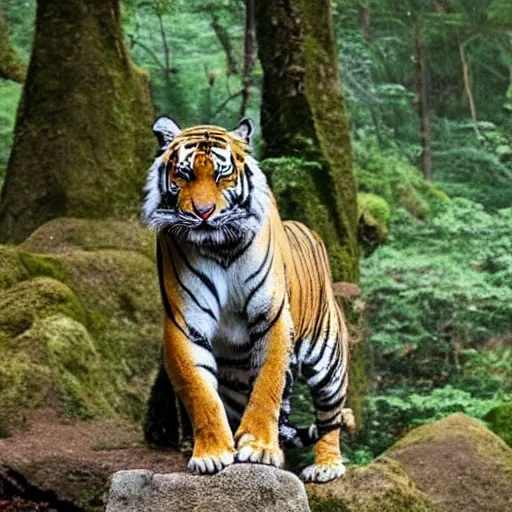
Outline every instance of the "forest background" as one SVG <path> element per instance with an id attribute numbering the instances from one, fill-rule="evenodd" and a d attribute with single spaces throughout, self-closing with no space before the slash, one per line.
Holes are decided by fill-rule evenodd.
<path id="1" fill-rule="evenodd" d="M 412 427 L 460 411 L 490 423 L 510 444 L 510 427 L 494 420 L 505 412 L 510 417 L 512 382 L 512 7 L 507 0 L 465 0 L 455 1 L 333 0 L 332 5 L 339 64 L 350 117 L 354 165 L 358 194 L 359 241 L 362 252 L 360 283 L 363 294 L 355 308 L 364 309 L 366 342 L 364 358 L 369 380 L 365 400 L 363 427 L 349 443 L 348 457 L 352 463 L 366 464 Z M 182 126 L 203 123 L 234 127 L 242 114 L 259 119 L 263 73 L 254 48 L 247 54 L 245 6 L 238 0 L 195 1 L 168 0 L 123 1 L 122 16 L 126 44 L 138 66 L 149 73 L 153 105 L 157 114 L 170 114 Z M 4 0 L 2 6 L 10 41 L 20 61 L 19 82 L 31 55 L 36 1 Z M 0 187 L 6 173 L 22 85 L 3 78 L 0 82 Z M 272 183 L 277 196 L 297 198 L 305 190 L 295 170 L 301 165 L 297 159 L 269 159 L 264 167 L 274 178 Z M 296 398 L 299 421 L 310 412 L 300 389 Z M 289 169 L 286 175 L 271 172 L 277 166 Z M 256 157 L 262 152 L 262 141 L 256 140 Z M 289 208 L 297 213 L 295 202 Z"/>

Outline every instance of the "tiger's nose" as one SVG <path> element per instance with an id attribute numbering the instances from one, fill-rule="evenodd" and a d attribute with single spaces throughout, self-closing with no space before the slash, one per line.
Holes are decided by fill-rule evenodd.
<path id="1" fill-rule="evenodd" d="M 203 205 L 196 205 L 192 200 L 192 204 L 193 208 L 195 214 L 201 218 L 201 219 L 206 220 L 212 215 L 215 209 L 215 205 L 214 203 L 210 203 Z"/>

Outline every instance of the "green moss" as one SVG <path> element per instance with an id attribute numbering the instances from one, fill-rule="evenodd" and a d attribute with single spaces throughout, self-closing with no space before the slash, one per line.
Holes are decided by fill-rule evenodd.
<path id="1" fill-rule="evenodd" d="M 12 427 L 22 421 L 23 408 L 36 407 L 42 405 L 52 386 L 52 378 L 50 370 L 46 366 L 28 361 L 25 354 L 10 354 L 0 348 L 0 438 L 8 436 Z"/>
<path id="2" fill-rule="evenodd" d="M 10 336 L 16 336 L 30 328 L 36 318 L 58 313 L 66 315 L 78 321 L 85 322 L 85 314 L 82 305 L 74 293 L 65 285 L 51 278 L 41 277 L 19 283 L 4 291 L 0 292 L 0 332 Z"/>
<path id="3" fill-rule="evenodd" d="M 354 282 L 358 276 L 349 274 L 354 268 L 352 251 L 340 244 L 335 220 L 326 202 L 322 201 L 322 195 L 318 193 L 317 176 L 327 171 L 316 161 L 308 161 L 295 158 L 273 158 L 265 160 L 261 163 L 262 167 L 269 176 L 280 213 L 283 219 L 292 219 L 303 223 L 319 234 L 326 245 L 330 261 L 334 281 L 345 280 Z"/>
<path id="4" fill-rule="evenodd" d="M 510 446 L 512 446 L 512 404 L 503 404 L 492 409 L 484 418 L 489 425 L 492 431 L 498 435 L 502 439 Z"/>
<path id="5" fill-rule="evenodd" d="M 0 289 L 7 288 L 29 277 L 27 270 L 21 262 L 16 248 L 11 246 L 0 246 Z"/>
<path id="6" fill-rule="evenodd" d="M 307 489 L 312 512 L 407 512 L 432 512 L 437 510 L 434 504 L 425 494 L 418 490 L 400 464 L 392 459 L 381 457 L 369 466 L 362 468 L 349 468 L 343 479 L 326 485 L 308 485 Z"/>
<path id="7" fill-rule="evenodd" d="M 391 210 L 386 200 L 374 194 L 364 193 L 358 193 L 358 236 L 360 244 L 363 248 L 365 255 L 369 255 L 380 245 L 385 242 L 388 233 Z"/>
<path id="8" fill-rule="evenodd" d="M 151 127 L 154 116 L 148 90 L 148 77 L 134 66 L 123 39 L 118 1 L 91 0 L 85 4 L 78 0 L 70 0 L 64 3 L 53 0 L 38 3 L 33 50 L 18 114 L 13 145 L 0 207 L 0 238 L 19 243 L 37 227 L 52 219 L 63 216 L 87 218 L 139 218 L 145 174 L 155 148 Z"/>
<path id="9" fill-rule="evenodd" d="M 102 362 L 93 340 L 82 324 L 64 316 L 53 316 L 40 321 L 34 336 L 42 336 L 46 341 L 48 364 L 67 416 L 79 418 L 105 417 L 113 414 L 113 409 L 109 402 L 107 397 L 112 396 L 114 392 L 111 381 L 102 367 Z"/>
<path id="10" fill-rule="evenodd" d="M 19 258 L 29 275 L 34 277 L 39 276 L 45 276 L 53 278 L 60 281 L 65 281 L 66 274 L 60 262 L 49 256 L 24 252 L 19 252 Z"/>

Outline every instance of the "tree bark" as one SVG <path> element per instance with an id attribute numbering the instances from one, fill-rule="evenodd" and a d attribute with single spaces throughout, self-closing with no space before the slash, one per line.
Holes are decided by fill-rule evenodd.
<path id="1" fill-rule="evenodd" d="M 0 4 L 0 78 L 19 82 L 23 82 L 26 72 L 25 67 L 19 58 L 16 52 L 9 41 L 7 28 L 2 9 Z"/>
<path id="2" fill-rule="evenodd" d="M 421 166 L 425 180 L 432 180 L 431 132 L 428 106 L 427 85 L 427 74 L 426 61 L 423 43 L 423 30 L 421 20 L 415 24 L 414 33 L 414 77 L 416 96 L 416 101 L 420 126 L 420 135 L 422 151 L 421 156 Z"/>
<path id="3" fill-rule="evenodd" d="M 244 60 L 242 99 L 240 110 L 240 116 L 244 117 L 246 112 L 251 91 L 252 81 L 252 72 L 255 62 L 255 41 L 256 37 L 255 24 L 255 0 L 245 0 L 245 20 L 244 43 Z"/>
<path id="4" fill-rule="evenodd" d="M 154 146 L 151 128 L 153 114 L 147 87 L 147 77 L 136 69 L 123 43 L 119 0 L 67 0 L 38 0 L 34 47 L 18 112 L 13 149 L 9 161 L 0 203 L 0 241 L 19 242 L 45 221 L 61 216 L 97 218 L 137 216 L 140 208 L 145 171 L 150 161 Z"/>
<path id="5" fill-rule="evenodd" d="M 327 220 L 321 224 L 312 219 L 303 219 L 324 238 L 329 252 L 334 279 L 349 282 L 357 282 L 359 275 L 359 248 L 357 242 L 357 215 L 356 192 L 352 164 L 349 122 L 340 81 L 329 0 L 310 1 L 306 0 L 259 0 L 256 4 L 256 19 L 259 56 L 264 70 L 261 121 L 265 157 L 297 157 L 321 162 L 321 168 L 312 173 L 314 188 L 308 190 L 308 195 L 299 201 L 318 202 L 328 211 Z M 284 206 L 281 213 L 287 216 L 291 213 Z"/>

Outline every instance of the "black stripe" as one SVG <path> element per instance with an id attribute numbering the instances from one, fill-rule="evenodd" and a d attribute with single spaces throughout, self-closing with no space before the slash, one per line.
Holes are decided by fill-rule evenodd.
<path id="1" fill-rule="evenodd" d="M 168 299 L 165 287 L 163 273 L 163 260 L 161 248 L 159 242 L 157 245 L 157 267 L 158 271 L 161 296 L 165 311 L 167 316 L 182 333 L 188 340 L 188 335 L 182 327 L 178 323 L 175 317 Z"/>
<path id="2" fill-rule="evenodd" d="M 250 338 L 253 343 L 265 336 L 272 328 L 278 320 L 281 315 L 285 302 L 285 298 L 283 297 L 281 304 L 277 313 L 272 320 L 271 320 L 263 331 L 260 331 L 254 332 L 250 334 Z"/>
<path id="3" fill-rule="evenodd" d="M 247 311 L 248 306 L 250 301 L 260 288 L 262 287 L 266 280 L 269 274 L 272 267 L 274 255 L 272 252 L 272 256 L 270 262 L 266 271 L 263 277 L 258 284 L 258 285 L 253 288 L 249 294 L 247 298 L 246 302 L 244 306 L 244 311 L 248 312 Z"/>
<path id="4" fill-rule="evenodd" d="M 309 362 L 305 361 L 306 365 L 311 366 L 313 367 L 317 365 L 324 355 L 328 345 L 328 342 L 330 338 L 330 334 L 331 319 L 329 314 L 325 338 L 324 337 L 323 344 L 323 345 L 320 350 L 319 353 L 314 360 L 315 361 Z"/>
<path id="5" fill-rule="evenodd" d="M 183 283 L 178 273 L 174 262 L 172 256 L 170 259 L 176 279 L 179 285 L 189 296 L 193 301 L 202 311 L 206 313 L 216 322 L 218 322 L 218 320 L 210 308 L 204 307 L 200 304 L 198 300 L 189 289 Z"/>
<path id="6" fill-rule="evenodd" d="M 215 298 L 220 308 L 220 299 L 217 290 L 214 285 L 212 281 L 203 273 L 194 268 L 189 262 L 181 249 L 178 244 L 177 245 L 171 237 L 172 244 L 178 252 L 180 256 L 183 260 L 188 269 L 202 281 L 207 287 Z"/>
<path id="7" fill-rule="evenodd" d="M 271 244 L 272 234 L 272 230 L 269 226 L 269 234 L 267 246 L 267 250 L 264 258 L 262 262 L 258 268 L 245 279 L 245 283 L 247 283 L 256 276 L 260 273 L 260 272 L 265 266 L 267 262 L 268 258 L 270 254 Z"/>
<path id="8" fill-rule="evenodd" d="M 204 364 L 197 364 L 196 367 L 204 369 L 217 379 L 218 374 L 216 369 L 208 365 Z"/>
<path id="9" fill-rule="evenodd" d="M 317 411 L 326 412 L 336 409 L 340 407 L 345 398 L 346 397 L 342 396 L 332 404 L 326 404 L 324 405 L 317 402 L 315 402 L 315 408 Z M 339 388 L 338 391 L 339 393 Z"/>
<path id="10" fill-rule="evenodd" d="M 313 393 L 317 392 L 327 385 L 330 381 L 335 373 L 340 367 L 340 357 L 338 353 L 336 359 L 324 377 L 317 383 L 310 387 L 311 392 Z"/>

